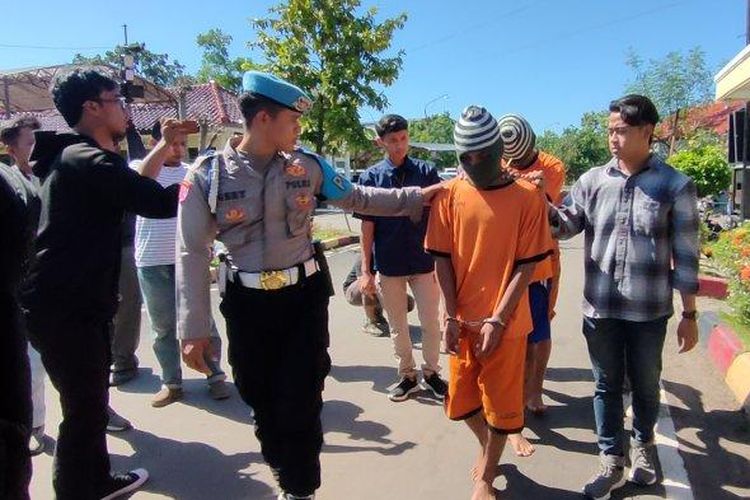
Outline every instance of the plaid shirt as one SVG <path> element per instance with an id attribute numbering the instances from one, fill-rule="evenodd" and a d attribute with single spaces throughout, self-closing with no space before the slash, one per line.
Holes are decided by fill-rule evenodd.
<path id="1" fill-rule="evenodd" d="M 651 155 L 645 168 L 636 175 L 628 176 L 620 170 L 616 158 L 603 166 L 592 169 L 580 177 L 560 207 L 551 212 L 551 224 L 556 237 L 566 239 L 585 231 L 585 278 L 583 315 L 594 318 L 613 318 L 634 321 L 648 321 L 673 314 L 673 288 L 694 295 L 698 289 L 698 244 L 699 220 L 695 185 L 689 178 L 656 157 Z"/>

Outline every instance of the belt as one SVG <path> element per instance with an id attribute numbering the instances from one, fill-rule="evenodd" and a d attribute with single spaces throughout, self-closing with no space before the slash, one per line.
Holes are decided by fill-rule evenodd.
<path id="1" fill-rule="evenodd" d="M 280 270 L 256 272 L 232 271 L 228 273 L 228 280 L 235 283 L 237 279 L 243 287 L 254 289 L 275 290 L 294 285 L 298 283 L 301 279 L 311 276 L 320 270 L 315 258 L 310 259 L 298 265 L 285 269 Z"/>

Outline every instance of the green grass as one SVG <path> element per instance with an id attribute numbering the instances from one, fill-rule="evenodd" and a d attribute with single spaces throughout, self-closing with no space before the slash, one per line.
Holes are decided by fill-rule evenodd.
<path id="1" fill-rule="evenodd" d="M 730 326 L 733 330 L 742 344 L 745 351 L 750 351 L 750 326 L 744 324 L 739 321 L 732 315 L 726 312 L 720 312 L 719 315 L 721 320 Z"/>

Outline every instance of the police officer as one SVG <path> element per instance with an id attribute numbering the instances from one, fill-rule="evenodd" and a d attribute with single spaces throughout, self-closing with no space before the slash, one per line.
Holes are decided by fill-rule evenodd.
<path id="1" fill-rule="evenodd" d="M 313 103 L 300 88 L 267 73 L 248 72 L 243 76 L 243 95 L 238 99 L 246 127 L 241 139 L 229 142 L 221 153 L 198 159 L 182 186 L 178 214 L 177 260 L 178 332 L 183 344 L 183 356 L 188 366 L 205 373 L 210 331 L 209 268 L 212 240 L 219 239 L 227 248 L 226 285 L 221 310 L 226 319 L 230 363 L 233 369 L 235 383 L 244 401 L 255 410 L 255 430 L 264 457 L 281 486 L 280 499 L 312 498 L 320 483 L 322 385 L 330 368 L 327 306 L 331 290 L 322 254 L 314 252 L 311 236 L 311 222 L 316 199 L 361 213 L 380 215 L 407 215 L 418 221 L 423 203 L 434 195 L 440 187 L 388 190 L 353 186 L 320 157 L 295 149 L 300 133 L 299 118 Z"/>

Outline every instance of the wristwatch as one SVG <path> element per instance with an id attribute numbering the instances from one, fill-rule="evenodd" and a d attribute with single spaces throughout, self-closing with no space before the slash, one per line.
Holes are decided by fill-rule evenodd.
<path id="1" fill-rule="evenodd" d="M 697 318 L 697 310 L 694 310 L 690 311 L 683 311 L 682 313 L 682 317 L 683 319 L 695 321 Z"/>

